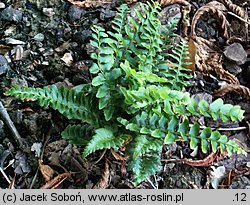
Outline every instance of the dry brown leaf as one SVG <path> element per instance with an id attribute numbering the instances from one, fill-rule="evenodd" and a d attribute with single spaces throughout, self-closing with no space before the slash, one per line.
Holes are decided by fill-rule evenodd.
<path id="1" fill-rule="evenodd" d="M 15 184 L 16 176 L 16 172 L 14 176 L 11 180 L 11 183 L 9 184 L 8 189 L 15 189 Z"/>
<path id="2" fill-rule="evenodd" d="M 94 189 L 104 189 L 108 187 L 109 183 L 109 178 L 110 174 L 108 161 L 105 158 L 105 164 L 103 173 L 100 179 L 95 185 L 93 188 Z"/>
<path id="3" fill-rule="evenodd" d="M 189 62 L 192 64 L 184 65 L 184 67 L 190 70 L 194 73 L 195 71 L 195 61 L 196 51 L 196 47 L 193 39 L 191 38 L 189 38 L 188 45 L 188 53 L 189 59 L 187 59 L 187 62 Z M 184 61 L 185 63 L 185 60 Z"/>
<path id="4" fill-rule="evenodd" d="M 195 32 L 196 25 L 201 16 L 206 12 L 211 12 L 216 15 L 217 15 L 220 20 L 222 21 L 221 26 L 224 32 L 223 31 L 223 36 L 227 38 L 229 37 L 228 32 L 229 23 L 226 18 L 225 13 L 227 10 L 225 6 L 219 2 L 215 1 L 211 1 L 213 2 L 210 2 L 204 6 L 200 7 L 196 12 L 192 20 L 191 29 L 192 35 L 195 36 L 196 36 L 196 30 Z"/>
<path id="5" fill-rule="evenodd" d="M 245 24 L 246 36 L 248 36 L 248 23 L 247 24 L 246 22 L 248 22 L 249 17 L 248 18 L 248 14 L 245 9 L 235 4 L 230 0 L 221 0 L 226 6 L 227 8 L 240 17 L 246 21 L 245 23 Z"/>
<path id="6" fill-rule="evenodd" d="M 249 175 L 250 173 L 250 172 L 249 168 L 245 167 L 238 169 L 233 169 L 229 171 L 228 176 L 228 177 L 223 180 L 220 186 L 231 186 L 229 185 L 233 182 L 231 181 L 234 181 L 235 177 L 245 175 Z"/>
<path id="7" fill-rule="evenodd" d="M 0 44 L 0 54 L 4 54 L 3 55 L 9 51 L 9 49 L 10 51 L 12 47 L 5 45 Z"/>
<path id="8" fill-rule="evenodd" d="M 200 71 L 205 75 L 209 75 L 210 73 L 214 72 L 218 75 L 220 79 L 224 80 L 232 84 L 239 84 L 239 82 L 237 78 L 223 68 L 222 63 L 220 59 L 219 50 L 213 43 L 207 40 L 200 37 L 194 36 L 193 37 L 194 43 L 196 47 L 196 53 L 195 60 L 197 68 Z"/>
<path id="9" fill-rule="evenodd" d="M 250 89 L 246 87 L 241 85 L 231 84 L 228 84 L 224 85 L 218 90 L 214 93 L 212 94 L 215 96 L 222 96 L 229 92 L 236 92 L 243 95 L 249 100 L 250 100 Z"/>
<path id="10" fill-rule="evenodd" d="M 221 56 L 217 53 L 211 53 L 209 56 L 209 62 L 208 62 L 211 67 L 216 73 L 220 79 L 224 80 L 233 84 L 239 84 L 239 82 L 237 78 L 234 75 L 227 71 L 223 68 L 221 60 L 220 61 Z"/>
<path id="11" fill-rule="evenodd" d="M 70 176 L 71 176 L 71 173 L 67 172 L 62 174 L 61 174 L 57 176 L 53 179 L 49 181 L 44 185 L 40 188 L 43 189 L 54 189 L 58 187 L 62 182 Z"/>
<path id="12" fill-rule="evenodd" d="M 51 180 L 55 172 L 50 166 L 46 165 L 44 165 L 42 160 L 39 159 L 38 164 L 39 162 L 39 169 L 41 172 L 46 182 Z"/>
<path id="13" fill-rule="evenodd" d="M 116 160 L 122 161 L 126 161 L 129 157 L 130 156 L 123 156 L 125 157 L 121 156 L 112 149 L 111 148 L 111 152 L 113 156 Z"/>
<path id="14" fill-rule="evenodd" d="M 125 177 L 127 173 L 127 166 L 125 161 L 122 161 L 121 164 L 121 176 Z"/>
<path id="15" fill-rule="evenodd" d="M 102 6 L 105 4 L 111 3 L 112 0 L 104 0 L 106 1 L 100 0 L 85 0 L 81 1 L 73 0 L 66 0 L 69 2 L 77 6 L 85 8 L 93 7 Z"/>

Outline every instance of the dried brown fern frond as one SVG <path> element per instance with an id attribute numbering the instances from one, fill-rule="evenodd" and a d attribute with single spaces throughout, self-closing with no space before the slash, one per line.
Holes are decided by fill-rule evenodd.
<path id="1" fill-rule="evenodd" d="M 93 7 L 102 6 L 106 4 L 111 3 L 112 0 L 104 0 L 106 1 L 98 0 L 85 0 L 81 1 L 73 0 L 66 0 L 69 2 L 77 6 L 85 8 Z"/>
<path id="2" fill-rule="evenodd" d="M 227 8 L 237 15 L 246 20 L 248 20 L 248 15 L 246 11 L 244 10 L 245 9 L 235 4 L 230 0 L 220 0 Z"/>
<path id="3" fill-rule="evenodd" d="M 222 96 L 229 92 L 234 92 L 244 95 L 249 101 L 250 99 L 250 89 L 246 87 L 241 85 L 231 84 L 226 84 L 224 85 L 212 95 L 217 96 Z"/>
<path id="4" fill-rule="evenodd" d="M 248 20 L 249 20 L 248 14 L 245 9 L 235 4 L 230 0 L 220 0 L 221 2 L 225 4 L 225 5 L 228 9 L 229 10 L 233 12 L 233 13 L 228 12 L 228 14 L 230 14 L 234 16 L 235 17 L 236 17 L 245 23 L 244 26 L 245 24 L 245 35 L 247 39 L 248 37 L 248 29 L 249 25 L 247 24 L 249 24 Z"/>
<path id="5" fill-rule="evenodd" d="M 229 23 L 226 18 L 225 13 L 227 10 L 225 6 L 219 2 L 215 1 L 212 1 L 198 9 L 195 14 L 192 21 L 191 28 L 192 35 L 195 36 L 196 34 L 195 30 L 196 26 L 197 23 L 201 16 L 206 12 L 210 12 L 216 15 L 221 21 L 221 27 L 223 30 L 224 31 L 223 34 L 224 37 L 228 38 L 228 31 Z"/>
<path id="6" fill-rule="evenodd" d="M 196 53 L 195 60 L 198 71 L 199 69 L 204 75 L 208 75 L 214 72 L 218 75 L 219 78 L 233 84 L 239 84 L 239 82 L 237 78 L 233 75 L 224 69 L 220 60 L 219 49 L 211 42 L 205 39 L 195 36 L 197 37 L 193 37 L 195 45 L 196 45 Z"/>
<path id="7" fill-rule="evenodd" d="M 190 6 L 191 7 L 190 3 L 188 1 L 184 0 L 158 0 L 158 1 L 162 7 L 163 7 L 174 4 L 178 4 L 186 6 Z"/>

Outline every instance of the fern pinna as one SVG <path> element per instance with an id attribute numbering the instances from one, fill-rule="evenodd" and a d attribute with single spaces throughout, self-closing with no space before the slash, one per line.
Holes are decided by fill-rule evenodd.
<path id="1" fill-rule="evenodd" d="M 213 131 L 208 127 L 202 130 L 198 123 L 190 124 L 189 116 L 202 116 L 225 122 L 242 120 L 244 111 L 238 106 L 223 103 L 222 98 L 210 103 L 202 99 L 198 104 L 188 93 L 183 91 L 184 87 L 188 85 L 188 80 L 191 76 L 186 68 L 188 57 L 187 45 L 184 39 L 180 39 L 178 44 L 174 46 L 175 30 L 177 23 L 174 19 L 169 25 L 163 26 L 157 18 L 160 14 L 160 8 L 158 3 L 150 3 L 144 4 L 140 3 L 140 9 L 136 10 L 136 18 L 131 18 L 128 5 L 122 5 L 113 22 L 113 30 L 107 32 L 100 26 L 93 26 L 91 45 L 97 48 L 98 52 L 92 54 L 93 63 L 90 69 L 93 78 L 91 84 L 80 85 L 70 89 L 62 87 L 58 88 L 54 85 L 41 88 L 13 88 L 7 91 L 7 95 L 18 96 L 22 99 L 30 99 L 37 100 L 40 105 L 46 107 L 50 106 L 71 119 L 80 120 L 84 125 L 69 125 L 62 133 L 63 138 L 68 139 L 70 143 L 81 144 L 85 146 L 84 153 L 85 157 L 94 152 L 101 149 L 119 148 L 121 145 L 126 146 L 126 153 L 128 157 L 128 168 L 134 172 L 134 182 L 136 185 L 161 169 L 160 155 L 163 144 L 170 144 L 179 139 L 190 143 L 192 150 L 199 145 L 204 153 L 211 151 L 215 152 L 219 147 L 222 153 L 227 150 L 228 154 L 235 152 L 241 154 L 246 153 L 240 146 L 217 131 Z"/>

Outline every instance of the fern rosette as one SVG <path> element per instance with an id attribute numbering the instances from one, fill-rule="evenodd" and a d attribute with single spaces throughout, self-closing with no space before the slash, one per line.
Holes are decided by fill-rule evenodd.
<path id="1" fill-rule="evenodd" d="M 224 103 L 222 99 L 218 99 L 209 104 L 206 100 L 202 100 L 198 103 L 192 98 L 188 92 L 184 92 L 184 87 L 189 85 L 188 79 L 192 77 L 186 67 L 188 63 L 188 50 L 186 41 L 180 38 L 179 43 L 174 45 L 175 36 L 174 31 L 178 22 L 174 20 L 164 27 L 159 21 L 160 9 L 159 3 L 150 3 L 144 4 L 140 3 L 140 8 L 135 11 L 137 17 L 131 17 L 129 7 L 125 4 L 121 6 L 113 23 L 112 31 L 106 32 L 104 28 L 97 26 L 92 27 L 92 36 L 91 45 L 97 48 L 97 52 L 92 54 L 93 63 L 89 71 L 92 75 L 92 82 L 87 85 L 81 85 L 71 89 L 58 88 L 54 85 L 49 87 L 39 88 L 13 88 L 7 91 L 7 95 L 18 96 L 22 99 L 28 99 L 37 100 L 40 105 L 46 107 L 50 106 L 69 118 L 79 120 L 85 124 L 79 125 L 69 125 L 61 135 L 72 143 L 85 145 L 84 156 L 86 157 L 92 153 L 102 149 L 118 148 L 122 145 L 126 147 L 126 155 L 129 156 L 128 163 L 129 168 L 134 174 L 134 181 L 136 185 L 161 169 L 160 155 L 163 144 L 170 144 L 179 139 L 189 143 L 192 149 L 201 146 L 201 150 L 206 153 L 210 150 L 214 152 L 219 148 L 223 152 L 245 154 L 245 152 L 238 144 L 219 132 L 208 127 L 204 129 L 197 123 L 192 124 L 188 121 L 191 116 L 204 117 L 225 122 L 242 120 L 244 111 L 240 107 Z"/>

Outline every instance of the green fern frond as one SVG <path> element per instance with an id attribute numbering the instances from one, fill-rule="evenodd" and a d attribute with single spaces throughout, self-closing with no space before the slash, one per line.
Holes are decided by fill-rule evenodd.
<path id="1" fill-rule="evenodd" d="M 158 153 L 160 152 L 162 148 L 163 140 L 158 138 L 159 139 L 154 139 L 145 135 L 138 135 L 133 139 L 135 140 L 135 144 L 133 150 L 134 150 L 133 155 L 133 159 L 137 159 L 137 158 L 142 156 L 151 151 L 156 151 Z"/>
<path id="2" fill-rule="evenodd" d="M 126 4 L 124 4 L 120 6 L 115 18 L 114 19 L 112 22 L 112 27 L 116 32 L 116 34 L 109 32 L 109 34 L 117 35 L 117 34 L 120 35 L 124 34 L 124 26 L 126 25 L 127 21 L 127 16 L 129 15 L 127 15 L 129 11 L 128 5 Z"/>
<path id="3" fill-rule="evenodd" d="M 112 130 L 113 129 L 107 128 L 98 128 L 100 129 L 96 129 L 95 132 L 96 133 L 92 138 L 88 144 L 85 148 L 83 153 L 85 157 L 94 152 L 98 150 L 105 149 L 116 148 L 122 145 L 122 143 L 129 137 L 125 135 L 121 135 L 115 136 Z"/>
<path id="4" fill-rule="evenodd" d="M 61 134 L 62 138 L 67 140 L 72 144 L 83 145 L 87 145 L 89 142 L 93 134 L 93 128 L 90 126 L 86 124 L 84 125 L 68 125 Z"/>
<path id="5" fill-rule="evenodd" d="M 179 114 L 179 115 L 188 116 L 192 115 L 210 117 L 212 116 L 214 120 L 218 120 L 221 118 L 224 123 L 230 120 L 235 121 L 241 121 L 244 117 L 244 112 L 239 106 L 235 106 L 228 104 L 223 103 L 222 99 L 218 99 L 209 105 L 206 100 L 202 100 L 197 104 L 195 99 L 191 98 L 189 93 L 175 90 L 171 90 L 167 87 L 157 86 L 151 85 L 147 87 L 141 87 L 137 90 L 127 90 L 121 86 L 121 91 L 124 95 L 127 104 L 139 109 L 155 106 L 162 102 L 162 110 L 166 112 L 166 114 L 170 115 L 174 115 Z"/>
<path id="6" fill-rule="evenodd" d="M 133 171 L 134 175 L 135 175 L 134 180 L 134 184 L 137 185 L 139 184 L 150 176 L 153 175 L 160 170 L 161 166 L 160 157 L 156 154 L 158 153 L 149 153 L 148 155 L 140 157 L 134 160 L 129 160 L 128 164 L 128 168 Z"/>
<path id="7" fill-rule="evenodd" d="M 189 128 L 189 122 L 187 119 L 180 123 L 177 116 L 173 116 L 169 118 L 162 116 L 158 116 L 157 114 L 147 115 L 143 112 L 140 119 L 137 114 L 137 123 L 130 122 L 127 120 L 120 118 L 117 120 L 124 125 L 127 130 L 138 133 L 137 137 L 134 138 L 136 143 L 133 149 L 136 157 L 144 154 L 151 150 L 155 151 L 160 148 L 159 144 L 164 142 L 166 144 L 171 144 L 179 139 L 181 139 L 190 143 L 190 148 L 193 149 L 200 145 L 203 152 L 206 154 L 210 146 L 212 150 L 215 153 L 218 148 L 218 146 L 223 154 L 226 150 L 231 155 L 233 150 L 239 154 L 246 154 L 246 152 L 235 142 L 231 140 L 228 140 L 227 136 L 221 135 L 219 131 L 214 131 L 210 128 L 201 129 L 198 123 L 196 123 Z M 147 136 L 141 134 L 151 135 L 151 138 Z M 143 123 L 141 123 L 141 119 L 143 119 Z"/>
<path id="8" fill-rule="evenodd" d="M 182 39 L 180 39 L 180 43 L 177 44 L 175 48 L 175 49 L 172 50 L 172 54 L 170 54 L 168 55 L 174 59 L 174 60 L 169 62 L 169 64 L 171 64 L 168 71 L 165 75 L 172 83 L 172 84 L 171 88 L 174 89 L 178 90 L 182 90 L 182 88 L 189 85 L 190 84 L 186 81 L 190 78 L 192 78 L 193 77 L 189 74 L 187 73 L 190 73 L 190 70 L 189 70 L 183 66 L 190 64 L 191 63 L 187 61 L 189 58 L 188 53 L 188 49 L 187 42 Z"/>
<path id="9" fill-rule="evenodd" d="M 86 122 L 90 124 L 97 125 L 99 124 L 98 119 L 98 113 L 94 103 L 92 101 L 92 96 L 90 93 L 89 95 L 81 92 L 77 92 L 73 89 L 70 90 L 63 87 L 57 88 L 54 84 L 50 87 L 47 86 L 43 88 L 26 88 L 28 87 L 22 88 L 18 87 L 16 88 L 12 88 L 6 92 L 7 95 L 20 97 L 21 101 L 27 99 L 36 101 L 37 99 L 39 105 L 45 107 L 51 106 L 54 109 L 58 111 L 69 119 L 75 119 L 83 121 L 81 122 Z"/>

